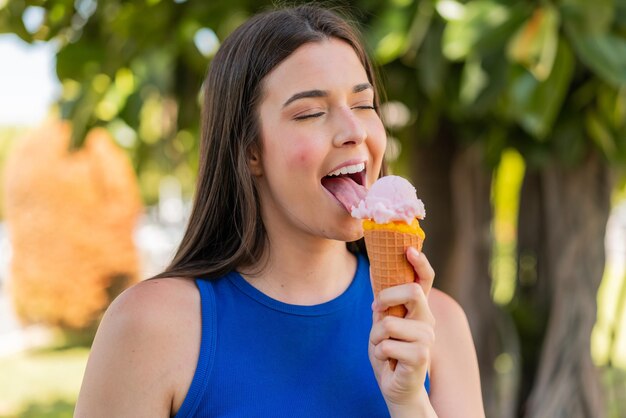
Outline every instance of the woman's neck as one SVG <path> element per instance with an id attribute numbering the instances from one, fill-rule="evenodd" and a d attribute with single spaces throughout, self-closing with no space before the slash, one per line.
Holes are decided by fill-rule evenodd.
<path id="1" fill-rule="evenodd" d="M 350 284 L 356 271 L 356 257 L 348 251 L 344 242 L 325 239 L 313 239 L 306 243 L 301 242 L 294 246 L 293 241 L 269 237 L 267 248 L 261 261 L 256 265 L 238 269 L 243 277 L 253 286 L 270 297 L 285 303 L 300 305 L 314 305 L 326 302 L 335 298 L 344 292 Z"/>

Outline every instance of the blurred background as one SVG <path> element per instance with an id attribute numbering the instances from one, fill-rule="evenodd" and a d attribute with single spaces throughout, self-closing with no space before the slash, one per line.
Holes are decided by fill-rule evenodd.
<path id="1" fill-rule="evenodd" d="M 381 108 L 390 138 L 387 153 L 393 172 L 411 178 L 428 209 L 425 249 L 437 273 L 437 285 L 457 299 L 467 311 L 478 352 L 487 417 L 626 417 L 626 11 L 626 0 L 467 0 L 362 0 L 333 3 L 351 14 L 380 69 L 387 95 Z M 206 69 L 222 40 L 249 16 L 272 5 L 262 0 L 54 0 L 48 1 L 0 0 L 0 417 L 71 417 L 95 327 L 110 301 L 129 285 L 159 272 L 171 258 L 185 226 L 197 168 L 200 90 Z"/>

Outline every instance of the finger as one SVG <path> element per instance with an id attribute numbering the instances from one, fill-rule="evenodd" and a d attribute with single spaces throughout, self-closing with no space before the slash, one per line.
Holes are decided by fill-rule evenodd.
<path id="1" fill-rule="evenodd" d="M 420 252 L 414 247 L 409 247 L 406 252 L 407 260 L 410 262 L 414 269 L 417 277 L 416 281 L 421 285 L 426 295 L 428 295 L 432 287 L 435 276 L 435 273 L 424 253 Z"/>
<path id="2" fill-rule="evenodd" d="M 385 340 L 390 338 L 407 342 L 425 341 L 430 342 L 434 341 L 434 330 L 431 325 L 421 321 L 408 321 L 403 318 L 399 318 L 391 316 L 387 316 L 373 325 L 370 334 L 370 343 L 376 345 Z"/>
<path id="3" fill-rule="evenodd" d="M 380 361 L 386 361 L 394 359 L 398 361 L 403 367 L 416 369 L 420 367 L 428 367 L 430 360 L 430 346 L 423 344 L 408 343 L 406 342 L 394 340 L 385 340 L 374 347 L 373 353 L 375 358 Z"/>
<path id="4" fill-rule="evenodd" d="M 377 305 L 375 301 L 372 305 L 373 314 L 372 319 L 373 324 L 375 324 L 380 321 L 386 316 L 384 310 L 380 310 Z"/>
<path id="5" fill-rule="evenodd" d="M 383 311 L 393 306 L 403 305 L 407 308 L 407 313 L 404 318 L 424 321 L 434 326 L 434 318 L 431 311 L 423 289 L 418 283 L 408 283 L 381 290 L 376 298 L 375 307 L 378 310 Z"/>

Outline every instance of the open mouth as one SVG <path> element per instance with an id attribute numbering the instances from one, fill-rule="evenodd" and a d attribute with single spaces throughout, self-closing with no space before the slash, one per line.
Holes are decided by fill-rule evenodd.
<path id="1" fill-rule="evenodd" d="M 349 213 L 365 196 L 368 190 L 365 188 L 366 176 L 366 171 L 365 162 L 345 166 L 331 172 L 322 178 L 321 183 L 344 207 Z"/>

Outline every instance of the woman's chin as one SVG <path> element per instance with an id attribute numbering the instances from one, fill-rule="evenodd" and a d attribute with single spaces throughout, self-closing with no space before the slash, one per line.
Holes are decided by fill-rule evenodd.
<path id="1" fill-rule="evenodd" d="M 351 242 L 359 240 L 363 237 L 363 233 L 362 222 L 356 219 L 351 219 L 351 220 L 344 230 L 342 230 L 342 237 L 339 239 L 346 242 Z"/>

